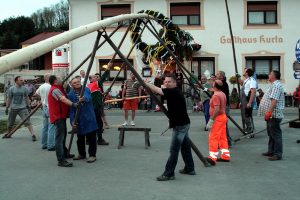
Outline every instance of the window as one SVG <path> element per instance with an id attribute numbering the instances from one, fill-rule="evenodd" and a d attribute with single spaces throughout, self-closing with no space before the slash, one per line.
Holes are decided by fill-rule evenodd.
<path id="1" fill-rule="evenodd" d="M 131 12 L 131 8 L 130 4 L 114 4 L 112 5 L 101 5 L 101 20 L 115 16 L 123 14 L 130 14 Z M 129 24 L 129 20 L 125 20 L 127 21 L 123 21 L 124 25 L 128 26 Z M 111 27 L 115 27 L 119 24 L 115 23 L 117 24 L 112 24 Z"/>
<path id="2" fill-rule="evenodd" d="M 194 75 L 199 76 L 204 75 L 208 77 L 210 77 L 210 75 L 215 73 L 215 58 L 213 57 L 195 57 L 191 62 L 191 71 L 195 72 L 194 73 Z"/>
<path id="3" fill-rule="evenodd" d="M 256 75 L 257 79 L 268 79 L 268 75 L 270 71 L 275 70 L 281 71 L 280 70 L 280 57 L 278 56 L 274 57 L 246 57 L 246 68 L 252 68 L 254 71 Z"/>
<path id="4" fill-rule="evenodd" d="M 266 25 L 270 24 L 272 25 L 277 24 L 277 1 L 262 1 L 264 2 L 258 1 L 249 1 L 251 2 L 247 2 L 247 24 L 250 25 Z"/>
<path id="5" fill-rule="evenodd" d="M 115 59 L 117 60 L 114 60 L 113 65 L 114 66 L 113 69 L 110 70 L 109 79 L 108 79 L 109 81 L 113 81 L 115 77 L 116 77 L 119 71 L 120 70 L 123 63 L 123 61 L 119 59 Z M 109 64 L 110 59 L 99 59 L 100 73 L 101 76 L 105 71 L 107 68 L 108 62 Z M 127 79 L 127 73 L 126 66 L 124 70 L 123 68 L 119 75 L 116 79 L 116 81 L 123 81 Z M 133 64 L 133 60 L 129 60 L 130 63 Z"/>
<path id="6" fill-rule="evenodd" d="M 174 24 L 181 25 L 201 25 L 200 22 L 200 2 L 192 2 L 190 3 L 171 3 L 170 6 L 170 17 Z"/>

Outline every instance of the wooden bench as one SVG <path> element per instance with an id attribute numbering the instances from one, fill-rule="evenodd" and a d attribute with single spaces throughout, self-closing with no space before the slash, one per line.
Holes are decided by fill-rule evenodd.
<path id="1" fill-rule="evenodd" d="M 133 127 L 121 126 L 123 127 L 119 127 L 118 130 L 120 131 L 119 138 L 119 142 L 118 149 L 122 149 L 120 148 L 125 145 L 124 144 L 125 131 L 143 131 L 145 135 L 145 147 L 147 150 L 149 146 L 150 147 L 149 133 L 151 130 L 151 128 L 143 128 Z"/>

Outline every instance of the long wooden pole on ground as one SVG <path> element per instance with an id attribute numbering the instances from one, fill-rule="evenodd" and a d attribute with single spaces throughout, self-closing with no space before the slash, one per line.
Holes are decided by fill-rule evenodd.
<path id="1" fill-rule="evenodd" d="M 7 133 L 1 138 L 9 138 L 23 125 L 36 111 L 41 107 L 42 103 L 40 102 L 39 102 L 36 107 L 32 110 L 31 111 L 29 114 L 29 115 L 26 116 L 24 120 L 20 123 L 8 133 Z"/>

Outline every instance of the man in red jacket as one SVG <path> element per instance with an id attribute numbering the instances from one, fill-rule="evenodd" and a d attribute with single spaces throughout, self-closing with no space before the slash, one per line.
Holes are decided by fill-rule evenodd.
<path id="1" fill-rule="evenodd" d="M 49 78 L 49 82 L 51 86 L 48 96 L 48 100 L 49 112 L 50 122 L 54 124 L 56 128 L 55 141 L 55 149 L 58 162 L 58 166 L 65 167 L 72 167 L 74 163 L 67 162 L 65 159 L 70 158 L 75 156 L 70 154 L 69 153 L 65 146 L 66 135 L 67 135 L 66 119 L 69 113 L 69 106 L 77 107 L 79 103 L 73 103 L 68 99 L 66 98 L 66 94 L 62 86 L 61 79 L 52 74 Z"/>

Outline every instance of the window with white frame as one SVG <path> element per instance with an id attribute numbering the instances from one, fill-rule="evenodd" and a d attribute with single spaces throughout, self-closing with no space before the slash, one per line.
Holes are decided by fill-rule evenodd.
<path id="1" fill-rule="evenodd" d="M 281 71 L 280 70 L 280 56 L 269 56 L 265 57 L 246 57 L 246 68 L 252 68 L 254 71 L 257 79 L 268 79 L 268 74 L 273 70 Z"/>
<path id="2" fill-rule="evenodd" d="M 213 57 L 194 57 L 191 62 L 191 71 L 195 72 L 194 73 L 194 75 L 198 76 L 205 75 L 206 77 L 210 77 L 210 75 L 215 73 L 215 58 Z"/>
<path id="3" fill-rule="evenodd" d="M 247 24 L 250 25 L 274 25 L 278 24 L 277 20 L 278 10 L 278 2 L 276 1 L 248 1 L 247 4 Z"/>
<path id="4" fill-rule="evenodd" d="M 115 16 L 123 14 L 130 14 L 131 12 L 131 5 L 129 4 L 102 4 L 104 5 L 100 5 L 101 9 L 101 20 L 109 18 Z M 129 20 L 123 21 L 123 23 L 126 26 L 130 25 L 129 24 Z M 118 26 L 118 23 L 114 23 L 116 24 L 112 24 L 111 27 L 115 27 Z"/>
<path id="5" fill-rule="evenodd" d="M 174 24 L 181 25 L 187 25 L 191 26 L 196 25 L 198 26 L 201 25 L 200 16 L 200 2 L 181 2 L 179 3 L 170 3 L 170 18 L 173 22 Z"/>

